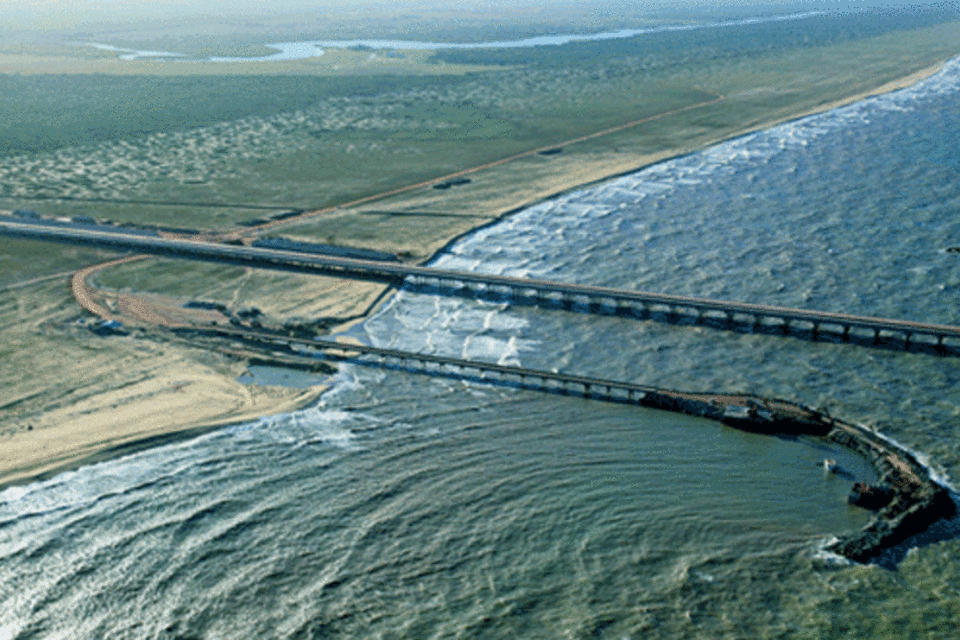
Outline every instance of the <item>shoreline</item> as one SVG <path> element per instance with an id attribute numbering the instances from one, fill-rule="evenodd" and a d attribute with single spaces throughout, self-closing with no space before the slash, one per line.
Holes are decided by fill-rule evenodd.
<path id="1" fill-rule="evenodd" d="M 293 398 L 276 399 L 257 409 L 256 403 L 189 422 L 185 427 L 174 421 L 177 404 L 168 397 L 165 402 L 155 399 L 153 408 L 170 422 L 147 430 L 142 429 L 142 418 L 127 416 L 126 429 L 121 428 L 111 437 L 104 437 L 102 425 L 118 419 L 116 405 L 137 400 L 131 389 L 112 390 L 120 399 L 111 407 L 92 408 L 81 415 L 85 428 L 77 429 L 77 416 L 73 424 L 66 422 L 14 436 L 21 441 L 17 451 L 6 450 L 0 458 L 0 491 L 10 486 L 23 485 L 43 480 L 64 472 L 173 442 L 189 439 L 220 428 L 305 408 L 318 400 L 327 387 L 320 384 Z M 705 141 L 690 148 L 679 147 L 647 156 L 637 165 L 635 157 L 626 162 L 611 161 L 587 180 L 570 177 L 569 172 L 560 175 L 549 191 L 507 209 L 484 223 L 452 237 L 422 263 L 428 264 L 465 236 L 498 223 L 517 212 L 565 194 L 629 174 L 657 164 L 696 153 L 717 144 L 874 97 L 907 88 L 938 73 L 949 60 L 938 63 L 866 91 L 755 125 Z M 209 371 L 209 387 L 195 389 L 188 406 L 202 406 L 204 392 L 217 385 L 212 382 L 241 384 L 227 378 L 225 373 Z M 363 318 L 356 318 L 333 327 L 337 334 L 363 320 L 391 298 L 391 287 L 385 288 Z M 170 383 L 177 374 L 166 372 L 155 376 L 150 380 Z M 72 446 L 62 447 L 62 440 L 73 439 Z M 61 445 L 51 452 L 52 440 Z M 57 420 L 57 416 L 49 415 L 44 419 Z"/>
<path id="2" fill-rule="evenodd" d="M 218 429 L 256 421 L 266 417 L 288 413 L 310 407 L 330 387 L 322 383 L 296 394 L 284 394 L 291 397 L 265 398 L 262 408 L 256 408 L 255 404 L 262 404 L 254 400 L 249 407 L 240 407 L 207 419 L 201 419 L 182 427 L 172 428 L 162 426 L 152 429 L 129 429 L 143 424 L 143 415 L 127 416 L 128 429 L 119 428 L 120 433 L 113 437 L 96 439 L 90 434 L 89 442 L 79 439 L 68 447 L 57 450 L 53 456 L 47 456 L 31 461 L 19 460 L 20 464 L 4 471 L 0 479 L 0 492 L 10 487 L 27 485 L 49 479 L 64 472 L 130 455 L 148 449 L 194 438 Z M 38 442 L 32 442 L 35 448 L 43 449 L 50 445 L 49 439 L 58 439 L 58 431 L 66 431 L 72 426 L 68 423 L 57 427 L 35 431 L 54 431 Z M 202 397 L 181 408 L 181 413 L 201 412 Z M 169 413 L 174 407 L 166 406 L 160 409 Z M 167 405 L 174 404 L 168 400 Z"/>
<path id="3" fill-rule="evenodd" d="M 953 57 L 869 90 L 860 92 L 844 98 L 828 102 L 815 108 L 808 109 L 766 122 L 744 128 L 730 134 L 717 137 L 691 148 L 682 147 L 649 155 L 641 164 L 630 164 L 628 168 L 618 168 L 600 177 L 581 181 L 575 181 L 545 195 L 526 201 L 499 214 L 489 220 L 453 237 L 419 265 L 427 265 L 444 253 L 452 246 L 464 238 L 476 232 L 498 224 L 510 216 L 529 208 L 573 192 L 592 187 L 663 163 L 693 155 L 713 146 L 808 117 L 844 107 L 874 97 L 884 95 L 908 88 L 939 73 Z M 470 172 L 457 172 L 454 176 L 465 175 Z M 351 325 L 364 319 L 350 321 Z"/>

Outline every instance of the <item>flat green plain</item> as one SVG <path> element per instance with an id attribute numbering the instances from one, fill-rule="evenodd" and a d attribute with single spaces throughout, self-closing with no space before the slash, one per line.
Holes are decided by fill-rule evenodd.
<path id="1" fill-rule="evenodd" d="M 29 208 L 51 215 L 88 215 L 128 223 L 222 230 L 265 216 L 271 207 L 309 210 L 335 206 L 443 176 L 650 117 L 649 121 L 563 148 L 564 161 L 577 154 L 615 153 L 648 156 L 672 150 L 686 150 L 880 86 L 956 54 L 960 28 L 956 21 L 893 18 L 822 18 L 530 49 L 417 52 L 417 64 L 400 70 L 383 61 L 352 75 L 334 73 L 327 57 L 272 66 L 263 75 L 231 75 L 230 68 L 200 62 L 194 75 L 167 75 L 163 62 L 107 61 L 122 73 L 0 75 L 0 106 L 8 116 L 0 125 L 0 208 Z M 261 212 L 229 205 L 264 206 Z M 559 174 L 569 165 L 554 158 Z"/>

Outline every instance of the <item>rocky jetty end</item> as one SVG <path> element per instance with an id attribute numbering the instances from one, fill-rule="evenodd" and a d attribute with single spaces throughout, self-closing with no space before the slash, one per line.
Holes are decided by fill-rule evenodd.
<path id="1" fill-rule="evenodd" d="M 875 432 L 865 427 L 835 419 L 825 412 L 789 401 L 742 395 L 696 394 L 660 390 L 648 393 L 639 402 L 645 406 L 679 412 L 717 420 L 732 427 L 759 433 L 822 437 L 854 451 L 871 461 L 880 478 L 877 484 L 854 483 L 850 503 L 876 511 L 876 516 L 862 529 L 842 535 L 826 549 L 857 562 L 866 562 L 915 535 L 923 532 L 938 521 L 957 516 L 957 507 L 950 490 L 935 479 L 929 468 L 920 462 L 912 452 Z"/>

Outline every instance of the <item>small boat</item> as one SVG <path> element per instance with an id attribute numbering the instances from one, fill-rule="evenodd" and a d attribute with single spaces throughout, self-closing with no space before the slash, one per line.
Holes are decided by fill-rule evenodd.
<path id="1" fill-rule="evenodd" d="M 824 472 L 827 473 L 836 475 L 843 478 L 851 480 L 855 478 L 854 474 L 845 469 L 838 464 L 836 460 L 827 458 L 823 462 Z"/>

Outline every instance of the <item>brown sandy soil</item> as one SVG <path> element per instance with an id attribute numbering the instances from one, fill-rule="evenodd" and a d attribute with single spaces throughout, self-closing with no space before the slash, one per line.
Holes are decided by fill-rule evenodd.
<path id="1" fill-rule="evenodd" d="M 0 486 L 28 480 L 115 454 L 118 446 L 145 443 L 158 436 L 198 432 L 219 425 L 248 420 L 305 406 L 319 396 L 319 387 L 305 393 L 298 390 L 244 386 L 234 381 L 245 365 L 222 355 L 163 341 L 162 334 L 146 340 L 135 337 L 99 339 L 80 327 L 63 328 L 78 316 L 63 282 L 44 282 L 32 287 L 0 292 L 0 328 L 8 338 L 4 355 L 16 353 L 16 365 L 11 357 L 0 357 Z M 601 151 L 542 156 L 533 151 L 511 159 L 456 174 L 473 176 L 474 183 L 443 192 L 430 188 L 433 181 L 338 208 L 308 212 L 306 219 L 284 220 L 284 235 L 316 240 L 349 230 L 354 243 L 392 252 L 405 252 L 416 261 L 425 260 L 453 238 L 519 208 L 747 132 L 908 86 L 940 70 L 940 64 L 883 86 L 798 113 L 790 113 L 709 139 L 698 138 L 695 145 L 648 154 Z M 274 293 L 274 311 L 343 319 L 369 309 L 385 289 L 382 284 L 301 277 Z M 76 273 L 72 290 L 85 309 L 106 319 L 121 316 L 127 321 L 172 325 L 197 319 L 179 308 L 180 301 L 127 293 L 104 296 L 88 283 L 106 263 Z M 414 212 L 465 212 L 437 232 L 436 218 L 406 227 L 406 235 L 362 236 L 363 218 L 370 215 L 410 214 Z M 270 305 L 271 294 L 260 291 L 258 305 Z M 250 274 L 249 280 L 268 282 L 271 275 Z"/>
<path id="2" fill-rule="evenodd" d="M 192 436 L 217 426 L 254 420 L 261 416 L 285 413 L 303 407 L 318 397 L 323 387 L 302 391 L 291 389 L 242 385 L 216 372 L 204 370 L 188 360 L 166 358 L 161 367 L 140 371 L 144 379 L 116 388 L 106 388 L 79 401 L 48 410 L 30 420 L 31 430 L 6 436 L 0 452 L 0 485 L 12 483 L 91 462 L 102 454 L 130 443 L 175 433 L 189 432 Z"/>
<path id="3" fill-rule="evenodd" d="M 115 320 L 116 317 L 113 312 L 96 300 L 92 290 L 87 285 L 87 278 L 99 271 L 112 266 L 142 260 L 149 256 L 129 256 L 107 262 L 94 265 L 76 271 L 71 278 L 71 287 L 74 298 L 81 307 L 105 320 Z"/>
<path id="4" fill-rule="evenodd" d="M 78 315 L 65 278 L 13 293 L 0 291 L 0 326 L 5 338 L 0 355 L 0 486 L 22 482 L 96 460 L 121 445 L 178 432 L 198 433 L 214 426 L 253 420 L 260 416 L 288 412 L 314 402 L 323 389 L 317 386 L 307 391 L 240 384 L 234 380 L 246 369 L 242 361 L 156 339 L 143 339 L 136 333 L 126 337 L 99 338 L 75 323 Z"/>

